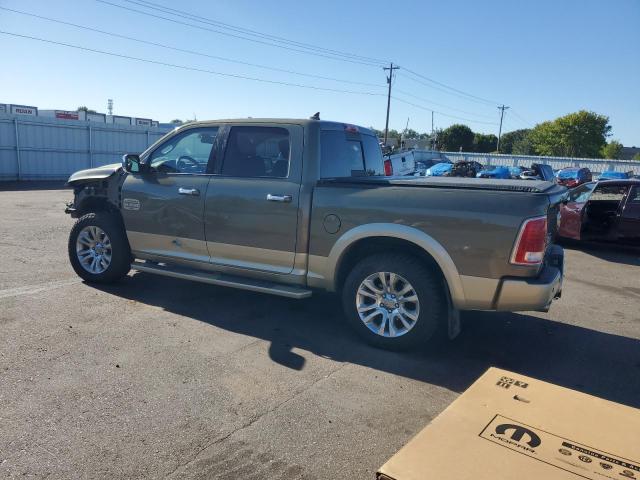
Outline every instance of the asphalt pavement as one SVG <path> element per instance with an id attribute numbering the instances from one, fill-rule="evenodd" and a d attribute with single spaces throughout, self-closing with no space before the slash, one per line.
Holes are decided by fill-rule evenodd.
<path id="1" fill-rule="evenodd" d="M 492 365 L 640 408 L 640 252 L 613 247 L 568 247 L 566 251 L 566 279 L 562 298 L 546 313 L 464 313 L 462 335 L 439 348 L 406 354 L 379 351 L 362 344 L 344 325 L 338 298 L 324 293 L 299 301 L 138 273 L 115 285 L 98 287 L 81 282 L 67 262 L 67 236 L 73 221 L 62 211 L 72 192 L 50 185 L 24 184 L 0 187 L 0 477 L 77 478 L 374 479 L 375 470 Z"/>

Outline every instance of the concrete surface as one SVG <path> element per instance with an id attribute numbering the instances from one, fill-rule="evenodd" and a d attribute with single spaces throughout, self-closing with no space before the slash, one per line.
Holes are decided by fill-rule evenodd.
<path id="1" fill-rule="evenodd" d="M 361 344 L 343 324 L 337 298 L 322 294 L 301 302 L 142 274 L 132 274 L 119 285 L 98 288 L 79 282 L 66 259 L 66 241 L 72 220 L 62 212 L 71 195 L 70 191 L 33 189 L 25 185 L 0 193 L 0 476 L 48 478 L 221 478 L 229 479 L 312 478 L 373 479 L 375 470 L 449 404 L 491 364 L 640 408 L 640 254 L 608 247 L 591 250 L 568 249 L 564 297 L 547 313 L 465 313 L 461 337 L 438 350 L 401 354 L 378 351 Z"/>

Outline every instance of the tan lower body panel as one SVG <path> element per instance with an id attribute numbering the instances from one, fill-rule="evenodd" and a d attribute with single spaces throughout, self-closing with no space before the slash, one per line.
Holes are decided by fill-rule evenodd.
<path id="1" fill-rule="evenodd" d="M 167 260 L 188 261 L 193 266 L 193 262 L 200 262 L 205 270 L 210 265 L 232 268 L 240 275 L 243 271 L 253 271 L 273 274 L 299 276 L 305 274 L 307 266 L 307 255 L 290 252 L 237 245 L 208 242 L 201 240 L 131 231 L 126 231 L 132 252 L 136 257 L 145 258 L 156 256 Z"/>
<path id="2" fill-rule="evenodd" d="M 497 289 L 500 283 L 499 279 L 460 275 L 464 296 L 464 305 L 463 309 L 468 309 L 489 310 L 493 308 Z"/>

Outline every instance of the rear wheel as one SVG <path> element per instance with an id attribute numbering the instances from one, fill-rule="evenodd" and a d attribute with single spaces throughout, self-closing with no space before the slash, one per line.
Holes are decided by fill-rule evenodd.
<path id="1" fill-rule="evenodd" d="M 444 332 L 446 325 L 447 302 L 439 276 L 436 272 L 413 257 L 401 254 L 377 254 L 366 258 L 359 262 L 348 275 L 344 284 L 342 293 L 343 307 L 349 323 L 364 340 L 377 347 L 393 350 L 407 350 L 426 343 Z"/>
<path id="2" fill-rule="evenodd" d="M 106 283 L 114 282 L 125 276 L 130 270 L 131 256 L 129 245 L 120 219 L 114 214 L 103 212 L 89 213 L 81 217 L 74 225 L 70 233 L 68 245 L 68 253 L 71 264 L 77 274 L 87 282 Z"/>

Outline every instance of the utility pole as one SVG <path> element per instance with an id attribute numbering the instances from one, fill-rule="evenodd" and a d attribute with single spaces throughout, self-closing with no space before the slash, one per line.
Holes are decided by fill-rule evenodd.
<path id="1" fill-rule="evenodd" d="M 431 114 L 431 150 L 434 150 L 435 148 L 434 129 L 434 112 L 432 109 Z"/>
<path id="2" fill-rule="evenodd" d="M 391 89 L 392 85 L 393 71 L 399 69 L 400 67 L 394 66 L 391 61 L 390 67 L 382 67 L 385 71 L 389 70 L 389 76 L 387 77 L 388 89 L 388 96 L 387 107 L 385 128 L 384 139 L 384 146 L 386 147 L 388 137 L 388 133 L 389 115 L 390 109 Z"/>
<path id="3" fill-rule="evenodd" d="M 500 120 L 499 132 L 497 144 L 497 152 L 500 153 L 500 142 L 502 126 L 504 113 L 505 110 L 511 108 L 502 104 L 504 105 L 497 107 L 501 111 Z"/>

